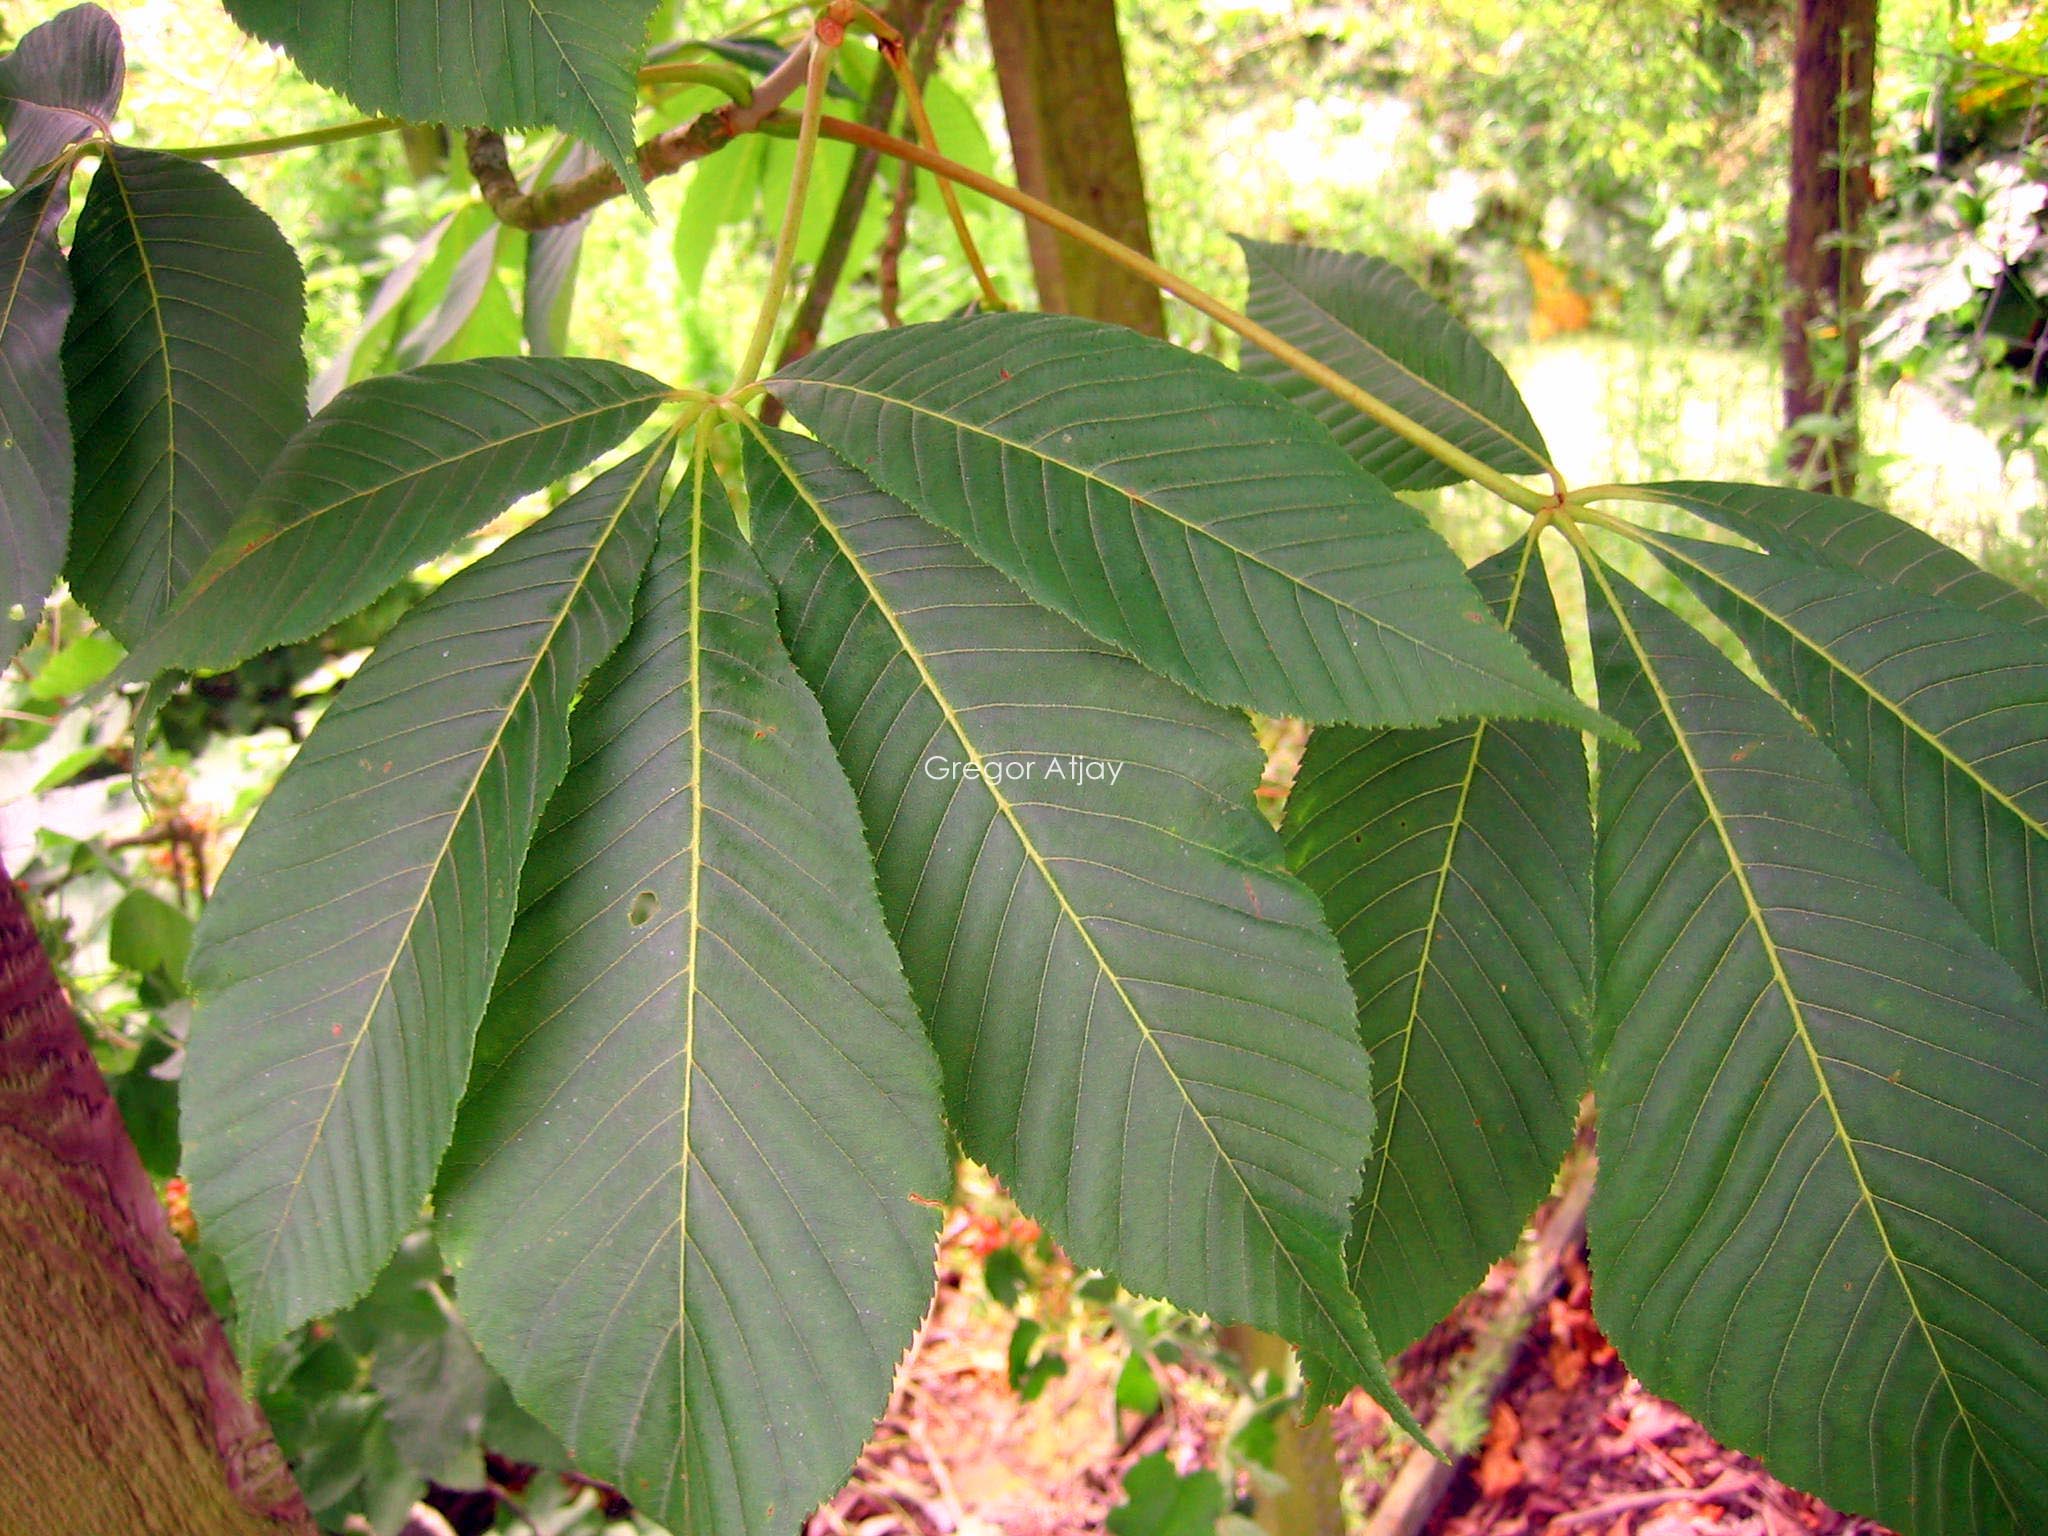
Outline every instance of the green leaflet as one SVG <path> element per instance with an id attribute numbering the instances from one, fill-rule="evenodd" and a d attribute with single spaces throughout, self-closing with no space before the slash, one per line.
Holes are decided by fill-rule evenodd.
<path id="1" fill-rule="evenodd" d="M 1248 800 L 1260 761 L 1243 720 L 1197 701 L 1033 604 L 1000 575 L 813 442 L 765 432 L 747 446 L 754 535 L 782 595 L 784 627 L 799 668 L 816 690 L 860 800 L 891 926 L 940 1056 L 954 1128 L 970 1154 L 992 1167 L 1078 1263 L 1111 1270 L 1128 1286 L 1223 1320 L 1247 1320 L 1300 1344 L 1324 1385 L 1361 1383 L 1399 1410 L 1364 1318 L 1344 1282 L 1341 1244 L 1372 1126 L 1367 1065 L 1337 952 L 1311 896 L 1283 871 L 1277 840 Z M 1076 779 L 1070 769 L 1092 762 L 1101 776 Z M 1030 777 L 991 782 L 1008 764 Z"/>
<path id="2" fill-rule="evenodd" d="M 1495 470 L 1513 474 L 1540 474 L 1548 470 L 1547 448 L 1520 394 L 1501 364 L 1463 324 L 1395 265 L 1368 255 L 1235 237 L 1244 252 L 1250 280 L 1248 316 Z M 1245 346 L 1241 365 L 1245 375 L 1262 381 L 1321 421 L 1361 465 L 1395 489 L 1422 489 L 1454 484 L 1463 477 L 1254 345 Z"/>
<path id="3" fill-rule="evenodd" d="M 184 1124 L 195 1207 L 235 1289 L 245 1359 L 299 1323 L 356 1297 L 372 1281 L 428 1195 L 467 1077 L 473 1038 L 515 910 L 519 869 L 542 805 L 567 766 L 569 705 L 585 679 L 626 633 L 634 590 L 654 542 L 665 442 L 598 478 L 549 516 L 450 580 L 403 619 L 343 691 L 257 814 L 202 919 L 189 969 L 200 1002 L 185 1075 Z"/>
<path id="4" fill-rule="evenodd" d="M 125 50 L 117 22 L 98 5 L 78 4 L 26 32 L 12 51 L 0 59 L 0 129 L 7 139 L 0 151 L 0 175 L 19 188 L 73 143 L 89 137 L 110 138 L 125 86 Z"/>
<path id="5" fill-rule="evenodd" d="M 955 534 L 1035 597 L 1159 671 L 1215 701 L 1323 721 L 1417 725 L 1465 715 L 1538 716 L 1599 729 L 1599 717 L 1537 668 L 1491 618 L 1448 550 L 1419 517 L 1347 458 L 1325 432 L 1267 390 L 1209 361 L 1121 328 L 1056 315 L 994 314 L 855 337 L 785 369 L 774 388 L 819 437 L 883 488 Z"/>
<path id="6" fill-rule="evenodd" d="M 306 372 L 300 341 L 305 312 L 299 260 L 278 228 L 214 169 L 178 156 L 114 145 L 102 156 L 78 223 L 70 262 L 78 302 L 64 339 L 63 364 L 77 449 L 74 535 L 66 572 L 74 589 L 98 620 L 132 648 L 145 639 L 215 550 L 280 451 L 306 421 Z"/>
<path id="7" fill-rule="evenodd" d="M 245 30 L 286 49 L 308 78 L 339 91 L 363 110 L 416 120 L 511 129 L 552 125 L 576 134 L 599 151 L 643 201 L 632 126 L 636 95 L 635 74 L 656 0 L 356 0 L 344 6 L 312 0 L 224 0 L 229 14 Z"/>
<path id="8" fill-rule="evenodd" d="M 411 569 L 514 501 L 572 472 L 624 438 L 667 396 L 666 386 L 627 367 L 595 360 L 502 358 L 432 366 L 364 381 L 345 390 L 288 445 L 210 559 L 123 670 L 129 680 L 171 668 L 224 669 L 265 648 L 304 639 L 386 591 Z"/>
<path id="9" fill-rule="evenodd" d="M 1891 843 L 1833 757 L 1705 640 L 1617 577 L 1596 574 L 1588 600 L 1602 702 L 1642 743 L 1640 752 L 1602 755 L 1595 907 L 1601 959 L 1600 1172 L 1591 1219 L 1596 1305 L 1603 1325 L 1647 1387 L 1685 1403 L 1717 1436 L 1823 1498 L 1922 1536 L 1981 1536 L 2040 1531 L 2048 1521 L 2048 1346 L 2037 1324 L 2048 1311 L 2048 1015 Z"/>
<path id="10" fill-rule="evenodd" d="M 950 1181 L 935 1068 L 886 934 L 853 803 L 816 706 L 780 647 L 772 593 L 701 460 L 696 505 L 671 508 L 628 641 L 593 681 L 574 718 L 574 762 L 536 837 L 511 948 L 480 1040 L 478 1069 L 443 1183 L 444 1230 L 466 1319 L 523 1404 L 562 1436 L 584 1470 L 614 1479 L 678 1536 L 789 1532 L 843 1480 L 888 1399 L 893 1371 L 930 1301 L 936 1208 Z"/>
<path id="11" fill-rule="evenodd" d="M 66 208 L 68 179 L 55 176 L 0 203 L 0 666 L 12 658 L 37 627 L 44 603 L 61 569 L 70 529 L 73 458 L 58 352 L 73 297 L 56 231 Z"/>
<path id="12" fill-rule="evenodd" d="M 2048 636 L 1849 571 L 1667 535 L 1649 535 L 1648 542 L 1699 597 L 1740 635 L 1765 677 L 1829 742 L 1929 882 L 1944 893 L 2039 997 L 2048 998 Z"/>
<path id="13" fill-rule="evenodd" d="M 1821 561 L 1864 573 L 1869 577 L 2034 629 L 2048 628 L 2048 607 L 1919 529 L 1890 514 L 1852 500 L 1782 487 L 1674 480 L 1629 488 L 1630 496 L 1680 507 L 1783 555 Z"/>
<path id="14" fill-rule="evenodd" d="M 1390 1352 L 1418 1339 L 1513 1245 L 1568 1147 L 1585 1086 L 1591 986 L 1591 807 L 1584 748 L 1576 734 L 1537 722 L 1485 722 L 1412 730 L 1318 729 L 1310 739 L 1282 828 L 1291 866 L 1319 897 L 1344 950 L 1372 1063 L 1379 1135 L 1367 1167 L 1349 1255 L 1353 1287 Z M 1475 585 L 1552 674 L 1568 679 L 1563 637 L 1540 558 L 1523 542 L 1474 568 Z"/>

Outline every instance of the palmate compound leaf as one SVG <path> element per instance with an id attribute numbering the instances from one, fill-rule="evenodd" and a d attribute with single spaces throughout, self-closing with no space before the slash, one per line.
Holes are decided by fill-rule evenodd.
<path id="1" fill-rule="evenodd" d="M 229 14 L 244 30 L 285 49 L 308 78 L 340 92 L 363 110 L 421 121 L 511 129 L 551 125 L 576 134 L 599 152 L 635 190 L 640 186 L 632 124 L 636 96 L 635 73 L 657 0 L 351 0 L 224 0 Z"/>
<path id="2" fill-rule="evenodd" d="M 1828 563 L 2038 631 L 2048 631 L 2048 606 L 1970 561 L 1958 551 L 1890 513 L 1848 499 L 1777 486 L 1680 481 L 1631 487 L 1625 499 L 1641 498 L 1682 508 L 1779 554 Z"/>
<path id="3" fill-rule="evenodd" d="M 1756 1455 L 1787 1481 L 1916 1536 L 2000 1536 L 2048 1529 L 2048 1099 L 2048 1017 L 2007 967 L 1921 879 L 1829 752 L 1704 639 L 1616 576 L 1595 573 L 1588 601 L 1601 698 L 1642 749 L 1602 756 L 1595 891 L 1600 955 L 1600 1171 L 1590 1222 L 1596 1305 L 1602 1324 L 1646 1387 L 1684 1403 L 1724 1442 Z"/>
<path id="4" fill-rule="evenodd" d="M 0 666 L 6 663 L 33 632 L 62 565 L 71 520 L 72 446 L 62 387 L 59 349 L 73 296 L 56 233 L 67 203 L 65 178 L 55 177 L 8 198 L 0 207 Z"/>
<path id="5" fill-rule="evenodd" d="M 1390 1352 L 1419 1339 L 1514 1243 L 1568 1147 L 1587 1078 L 1592 958 L 1592 820 L 1585 751 L 1577 733 L 1537 722 L 1487 721 L 1408 730 L 1325 727 L 1313 733 L 1289 800 L 1283 834 L 1292 868 L 1320 897 L 1345 955 L 1372 1064 L 1378 1129 L 1349 1249 L 1352 1285 Z M 1568 678 L 1562 633 L 1539 555 L 1524 541 L 1473 569 L 1476 587 L 1544 666 Z"/>
<path id="6" fill-rule="evenodd" d="M 89 137 L 110 138 L 125 85 L 125 52 L 119 25 L 98 5 L 84 4 L 72 7 L 26 33 L 12 51 L 0 59 L 0 129 L 6 140 L 0 148 L 0 175 L 19 188 L 72 144 Z"/>
<path id="7" fill-rule="evenodd" d="M 776 634 L 775 597 L 702 461 L 694 488 L 671 507 L 628 641 L 593 680 L 573 720 L 573 763 L 540 828 L 523 884 L 521 913 L 479 1045 L 478 1067 L 442 1184 L 443 1229 L 465 1318 L 522 1403 L 563 1437 L 582 1469 L 612 1479 L 679 1536 L 791 1532 L 844 1478 L 887 1401 L 893 1373 L 930 1301 L 937 1206 L 950 1184 L 936 1067 L 888 940 L 854 804 L 819 714 Z"/>
<path id="8" fill-rule="evenodd" d="M 183 157 L 116 145 L 104 152 L 81 212 L 70 259 L 78 303 L 64 338 L 63 362 L 77 447 L 74 536 L 66 571 L 73 589 L 100 622 L 131 647 L 148 634 L 211 555 L 284 445 L 306 422 L 306 370 L 300 342 L 305 313 L 300 262 L 275 224 L 212 168 Z"/>
<path id="9" fill-rule="evenodd" d="M 519 873 L 540 810 L 568 764 L 568 710 L 583 681 L 627 633 L 634 590 L 654 544 L 666 442 L 601 475 L 555 511 L 449 581 L 407 615 L 349 683 L 265 802 L 227 868 L 197 932 L 189 975 L 200 1000 L 184 1081 L 184 1125 L 195 1208 L 234 1287 L 245 1359 L 298 1323 L 360 1295 L 416 1217 L 454 1122 L 476 1030 L 516 907 Z"/>
<path id="10" fill-rule="evenodd" d="M 1765 677 L 1827 740 L 1927 880 L 1948 897 L 2040 998 L 2048 998 L 2048 632 L 2024 630 L 1983 612 L 1868 579 L 1858 572 L 1666 535 L 1644 535 L 1663 560 L 1743 641 Z"/>
<path id="11" fill-rule="evenodd" d="M 1549 467 L 1544 441 L 1519 392 L 1501 364 L 1463 324 L 1395 265 L 1369 255 L 1239 238 L 1250 279 L 1247 313 L 1254 320 L 1492 468 L 1510 474 L 1540 474 Z M 1244 348 L 1241 368 L 1317 418 L 1361 465 L 1395 489 L 1423 489 L 1453 484 L 1464 477 L 1249 342 Z"/>
<path id="12" fill-rule="evenodd" d="M 211 558 L 124 667 L 123 679 L 146 678 L 165 668 L 218 669 L 231 666 L 268 647 L 304 639 L 388 590 L 410 570 L 517 499 L 573 472 L 624 438 L 668 395 L 666 385 L 627 367 L 589 359 L 494 358 L 435 365 L 364 381 L 343 391 L 285 448 Z"/>
<path id="13" fill-rule="evenodd" d="M 806 426 L 880 487 L 955 534 L 1040 601 L 1208 699 L 1321 721 L 1419 725 L 1466 714 L 1549 718 L 1598 727 L 1599 718 L 1535 665 L 1493 620 L 1448 549 L 1417 514 L 1349 460 L 1322 428 L 1264 388 L 1210 361 L 1122 328 L 1057 315 L 995 314 L 857 336 L 793 364 L 773 385 Z"/>
<path id="14" fill-rule="evenodd" d="M 815 688 L 857 794 L 880 875 L 883 904 L 944 1069 L 952 1124 L 969 1154 L 991 1166 L 1078 1263 L 1112 1271 L 1129 1287 L 1226 1320 L 1248 1321 L 1297 1343 L 1322 1387 L 1360 1384 L 1394 1404 L 1377 1345 L 1345 1283 L 1341 1248 L 1372 1126 L 1367 1065 L 1339 955 L 1310 893 L 1285 873 L 1276 837 L 1250 803 L 1260 758 L 1243 719 L 1200 702 L 1039 607 L 973 554 L 812 441 L 765 431 L 747 443 L 754 536 L 782 596 L 783 624 L 799 669 Z"/>

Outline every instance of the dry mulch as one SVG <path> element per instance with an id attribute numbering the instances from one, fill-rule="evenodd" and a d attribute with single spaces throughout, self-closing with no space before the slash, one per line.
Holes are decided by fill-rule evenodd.
<path id="1" fill-rule="evenodd" d="M 1158 1414 L 1143 1418 L 1116 1408 L 1112 1386 L 1125 1351 L 1085 1306 L 1073 1309 L 1063 1347 L 1069 1366 L 1034 1403 L 1021 1402 L 1008 1384 L 1006 1349 L 1013 1316 L 987 1299 L 980 1259 L 1003 1240 L 1003 1219 L 971 1209 L 953 1214 L 941 1252 L 941 1284 L 931 1317 L 900 1373 L 895 1398 L 846 1489 L 812 1518 L 805 1536 L 1095 1536 L 1121 1497 L 1121 1476 L 1135 1460 L 1163 1449 L 1183 1472 L 1211 1464 L 1229 1425 L 1232 1397 L 1212 1374 L 1192 1365 L 1166 1371 L 1167 1400 Z M 1879 1525 L 1844 1516 L 1774 1480 L 1755 1461 L 1720 1446 L 1693 1420 L 1630 1377 L 1592 1319 L 1583 1251 L 1568 1256 L 1562 1281 L 1520 1348 L 1479 1445 L 1424 1528 L 1425 1536 L 1888 1536 Z M 1427 1413 L 1441 1398 L 1513 1277 L 1505 1260 L 1457 1312 L 1402 1357 L 1395 1378 L 1405 1397 Z M 1367 1511 L 1407 1450 L 1376 1407 L 1357 1393 L 1334 1414 L 1334 1432 L 1357 1507 Z"/>

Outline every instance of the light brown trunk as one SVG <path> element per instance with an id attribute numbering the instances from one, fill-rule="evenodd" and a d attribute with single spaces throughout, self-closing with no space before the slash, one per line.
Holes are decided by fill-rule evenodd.
<path id="1" fill-rule="evenodd" d="M 1784 419 L 1791 442 L 1789 469 L 1797 484 L 1842 495 L 1853 494 L 1856 477 L 1860 329 L 1865 298 L 1863 262 L 1870 191 L 1871 123 L 1877 0 L 1799 0 L 1795 44 L 1786 257 L 1787 300 L 1783 320 Z M 1819 416 L 1837 423 L 1831 432 L 1808 431 L 1800 423 Z"/>
<path id="2" fill-rule="evenodd" d="M 987 0 L 985 12 L 1020 188 L 1144 253 L 1152 252 L 1145 195 L 1113 0 Z M 1154 336 L 1164 334 L 1163 308 L 1157 289 L 1090 250 L 1029 220 L 1027 234 L 1041 308 L 1127 325 Z"/>
<path id="3" fill-rule="evenodd" d="M 11 879 L 0 868 L 0 1402 L 0 1534 L 28 1536 L 312 1536 L 313 1525 L 265 1421 L 245 1397 L 231 1349 L 132 1145 Z"/>

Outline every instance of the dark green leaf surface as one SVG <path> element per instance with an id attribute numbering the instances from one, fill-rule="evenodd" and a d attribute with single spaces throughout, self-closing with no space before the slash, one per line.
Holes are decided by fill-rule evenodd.
<path id="1" fill-rule="evenodd" d="M 1292 867 L 1320 898 L 1345 954 L 1372 1063 L 1378 1132 L 1348 1253 L 1353 1285 L 1383 1345 L 1395 1352 L 1423 1335 L 1515 1242 L 1568 1146 L 1585 1085 L 1591 982 L 1591 806 L 1584 747 L 1576 733 L 1533 722 L 1488 722 L 1414 730 L 1319 729 L 1310 739 L 1282 829 Z M 1552 674 L 1568 678 L 1562 634 L 1540 558 L 1524 567 L 1526 544 L 1510 547 L 1472 572 L 1480 592 Z"/>
<path id="2" fill-rule="evenodd" d="M 76 5 L 24 34 L 13 51 L 0 59 L 0 130 L 6 137 L 0 152 L 0 175 L 18 187 L 75 141 L 95 136 L 109 139 L 125 85 L 125 54 L 120 30 L 112 16 L 95 4 Z"/>
<path id="3" fill-rule="evenodd" d="M 1379 1351 L 1343 1278 L 1342 1243 L 1372 1127 L 1367 1065 L 1339 955 L 1310 894 L 1284 872 L 1277 839 L 1250 803 L 1260 758 L 1243 719 L 1205 705 L 1040 608 L 943 531 L 923 521 L 815 443 L 778 433 L 747 445 L 754 534 L 782 594 L 784 627 L 855 784 L 905 968 L 938 1047 L 955 1132 L 1081 1264 L 1113 1271 L 1130 1287 L 1225 1320 L 1249 1321 L 1302 1345 L 1326 1382 L 1361 1383 L 1390 1398 Z"/>
<path id="4" fill-rule="evenodd" d="M 364 606 L 425 560 L 517 499 L 575 471 L 630 433 L 668 393 L 664 385 L 627 367 L 593 360 L 504 358 L 433 366 L 365 381 L 344 391 L 289 444 L 207 564 L 124 670 L 132 678 L 167 668 L 220 669 L 269 647 L 302 639 Z"/>
<path id="5" fill-rule="evenodd" d="M 1848 499 L 1774 486 L 1672 481 L 1636 487 L 1652 499 L 1686 509 L 1776 553 L 1822 561 L 2032 629 L 2048 629 L 2048 606 L 1970 561 L 1959 552 L 1896 516 Z"/>
<path id="6" fill-rule="evenodd" d="M 884 490 L 951 531 L 1039 600 L 1211 700 L 1322 721 L 1413 725 L 1478 714 L 1598 721 L 1499 630 L 1449 551 L 1418 515 L 1350 461 L 1320 428 L 1265 389 L 1207 360 L 1124 329 L 1062 316 L 997 314 L 864 335 L 816 353 L 787 369 L 775 386 L 808 427 Z"/>
<path id="7" fill-rule="evenodd" d="M 340 92 L 365 111 L 422 121 L 503 128 L 560 127 L 588 141 L 634 188 L 639 186 L 632 121 L 636 96 L 635 75 L 657 0 L 351 0 L 225 0 L 228 13 L 244 29 L 287 50 L 307 77 Z"/>
<path id="8" fill-rule="evenodd" d="M 306 422 L 306 371 L 300 344 L 305 312 L 299 261 L 274 223 L 211 167 L 176 156 L 118 146 L 103 156 L 79 220 L 70 261 L 78 302 L 64 340 L 63 361 L 77 446 L 76 524 L 67 571 L 73 588 L 98 620 L 132 648 L 148 634 L 211 555 L 284 445 Z"/>
<path id="9" fill-rule="evenodd" d="M 567 766 L 569 705 L 585 679 L 626 633 L 634 591 L 654 541 L 665 449 L 650 450 L 599 478 L 552 514 L 450 580 L 401 621 L 341 694 L 257 814 L 205 912 L 189 971 L 201 1002 L 190 1049 L 185 1129 L 195 1208 L 234 1285 L 246 1358 L 298 1323 L 352 1299 L 371 1282 L 427 1196 L 468 1074 L 472 1042 L 515 911 L 519 870 L 540 809 Z"/>
<path id="10" fill-rule="evenodd" d="M 66 179 L 55 178 L 0 203 L 0 666 L 10 659 L 34 631 L 63 562 L 70 529 L 73 456 L 58 353 L 72 304 L 72 290 L 56 232 L 66 207 Z"/>
<path id="11" fill-rule="evenodd" d="M 522 1403 L 560 1434 L 584 1470 L 613 1479 L 678 1536 L 788 1533 L 843 1480 L 887 1401 L 893 1372 L 931 1298 L 935 1200 L 949 1185 L 936 1070 L 887 938 L 853 803 L 817 709 L 778 641 L 774 598 L 712 477 L 704 478 L 701 509 L 671 508 L 628 641 L 593 681 L 574 718 L 574 765 L 548 810 L 527 869 L 518 924 L 479 1047 L 478 1069 L 443 1185 L 444 1226 L 465 1318 Z"/>
<path id="12" fill-rule="evenodd" d="M 1926 878 L 1952 901 L 2039 997 L 2048 998 L 2048 637 L 1848 571 L 1660 534 L 1651 543 L 1694 592 L 1741 636 L 1765 677 L 1827 739 Z"/>
<path id="13" fill-rule="evenodd" d="M 2048 1527 L 2048 1168 L 2048 1015 L 1877 827 L 1873 810 L 1828 751 L 1699 635 L 1614 576 L 1614 597 L 1588 596 L 1601 699 L 1642 750 L 1602 756 L 1596 906 L 1601 962 L 1600 1170 L 1591 1220 L 1596 1305 L 1602 1324 L 1646 1387 L 1686 1404 L 1716 1436 L 1834 1504 L 1919 1536 L 2016 1536 Z"/>
<path id="14" fill-rule="evenodd" d="M 1502 365 L 1459 320 L 1393 264 L 1370 255 L 1238 238 L 1250 277 L 1248 316 L 1485 464 L 1508 474 L 1539 474 L 1547 469 L 1547 449 L 1525 403 Z M 1361 465 L 1397 490 L 1451 485 L 1463 477 L 1249 342 L 1240 362 L 1245 375 L 1262 381 L 1321 421 Z"/>

